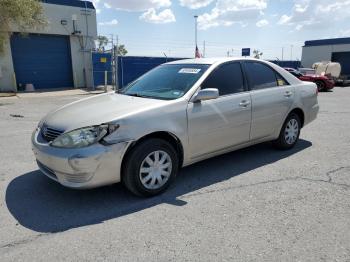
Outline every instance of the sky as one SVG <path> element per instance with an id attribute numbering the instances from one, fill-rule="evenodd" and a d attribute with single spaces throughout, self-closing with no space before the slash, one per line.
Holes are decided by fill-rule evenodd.
<path id="1" fill-rule="evenodd" d="M 98 34 L 110 37 L 118 35 L 119 42 L 125 45 L 129 55 L 148 56 L 193 57 L 195 48 L 195 21 L 194 16 L 198 15 L 198 47 L 201 53 L 207 57 L 228 56 L 241 56 L 241 48 L 259 49 L 263 54 L 262 59 L 273 59 L 300 60 L 302 47 L 306 40 L 310 40 L 350 36 L 350 0 L 92 0 L 97 12 Z"/>

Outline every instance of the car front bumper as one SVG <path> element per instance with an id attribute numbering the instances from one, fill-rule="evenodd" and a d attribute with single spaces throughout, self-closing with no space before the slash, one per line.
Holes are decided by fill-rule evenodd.
<path id="1" fill-rule="evenodd" d="M 122 181 L 120 172 L 121 168 L 122 160 L 128 146 L 132 142 L 122 142 L 106 146 L 98 143 L 85 148 L 71 149 L 58 148 L 53 147 L 42 139 L 40 130 L 39 128 L 33 132 L 32 139 L 32 148 L 40 170 L 47 176 L 52 179 L 69 188 L 82 189 L 87 189 L 115 183 Z"/>

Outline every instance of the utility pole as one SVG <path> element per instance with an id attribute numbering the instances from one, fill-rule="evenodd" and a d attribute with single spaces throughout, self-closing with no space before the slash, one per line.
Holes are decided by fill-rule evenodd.
<path id="1" fill-rule="evenodd" d="M 114 50 L 115 54 L 114 56 L 115 60 L 114 63 L 115 65 L 114 70 L 115 68 L 115 73 L 114 71 L 115 77 L 115 92 L 118 93 L 119 91 L 119 86 L 118 69 L 118 64 L 119 48 L 119 37 L 117 34 L 116 38 L 116 42 L 115 51 Z"/>
<path id="2" fill-rule="evenodd" d="M 112 46 L 111 51 L 111 55 L 112 59 L 111 60 L 112 68 L 111 72 L 113 80 L 112 78 L 112 83 L 114 80 L 113 87 L 114 85 L 114 89 L 115 91 L 115 86 L 116 82 L 114 81 L 116 81 L 115 76 L 113 71 L 114 69 L 113 65 L 115 53 L 114 52 L 114 34 L 111 34 L 111 40 L 112 38 L 111 42 Z"/>
<path id="3" fill-rule="evenodd" d="M 110 50 L 113 50 L 114 44 L 114 34 L 110 34 L 111 38 L 112 49 Z"/>

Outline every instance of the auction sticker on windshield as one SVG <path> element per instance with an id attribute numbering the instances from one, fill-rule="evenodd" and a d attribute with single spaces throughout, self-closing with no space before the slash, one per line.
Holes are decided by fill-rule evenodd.
<path id="1" fill-rule="evenodd" d="M 182 68 L 179 72 L 179 73 L 190 74 L 198 74 L 201 70 L 202 69 L 190 68 Z"/>

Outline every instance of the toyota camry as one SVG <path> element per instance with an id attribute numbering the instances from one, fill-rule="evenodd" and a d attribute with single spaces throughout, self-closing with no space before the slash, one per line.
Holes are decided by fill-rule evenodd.
<path id="1" fill-rule="evenodd" d="M 86 189 L 121 182 L 133 193 L 142 196 L 152 196 L 163 192 L 174 180 L 180 168 L 221 154 L 267 141 L 271 141 L 279 148 L 284 150 L 291 149 L 298 141 L 301 129 L 316 118 L 319 110 L 316 84 L 301 81 L 277 65 L 265 61 L 248 58 L 202 58 L 176 61 L 159 66 L 139 78 L 117 93 L 113 92 L 87 98 L 62 107 L 51 112 L 41 120 L 32 136 L 32 147 L 40 170 L 48 177 L 67 187 L 78 189 Z"/>

